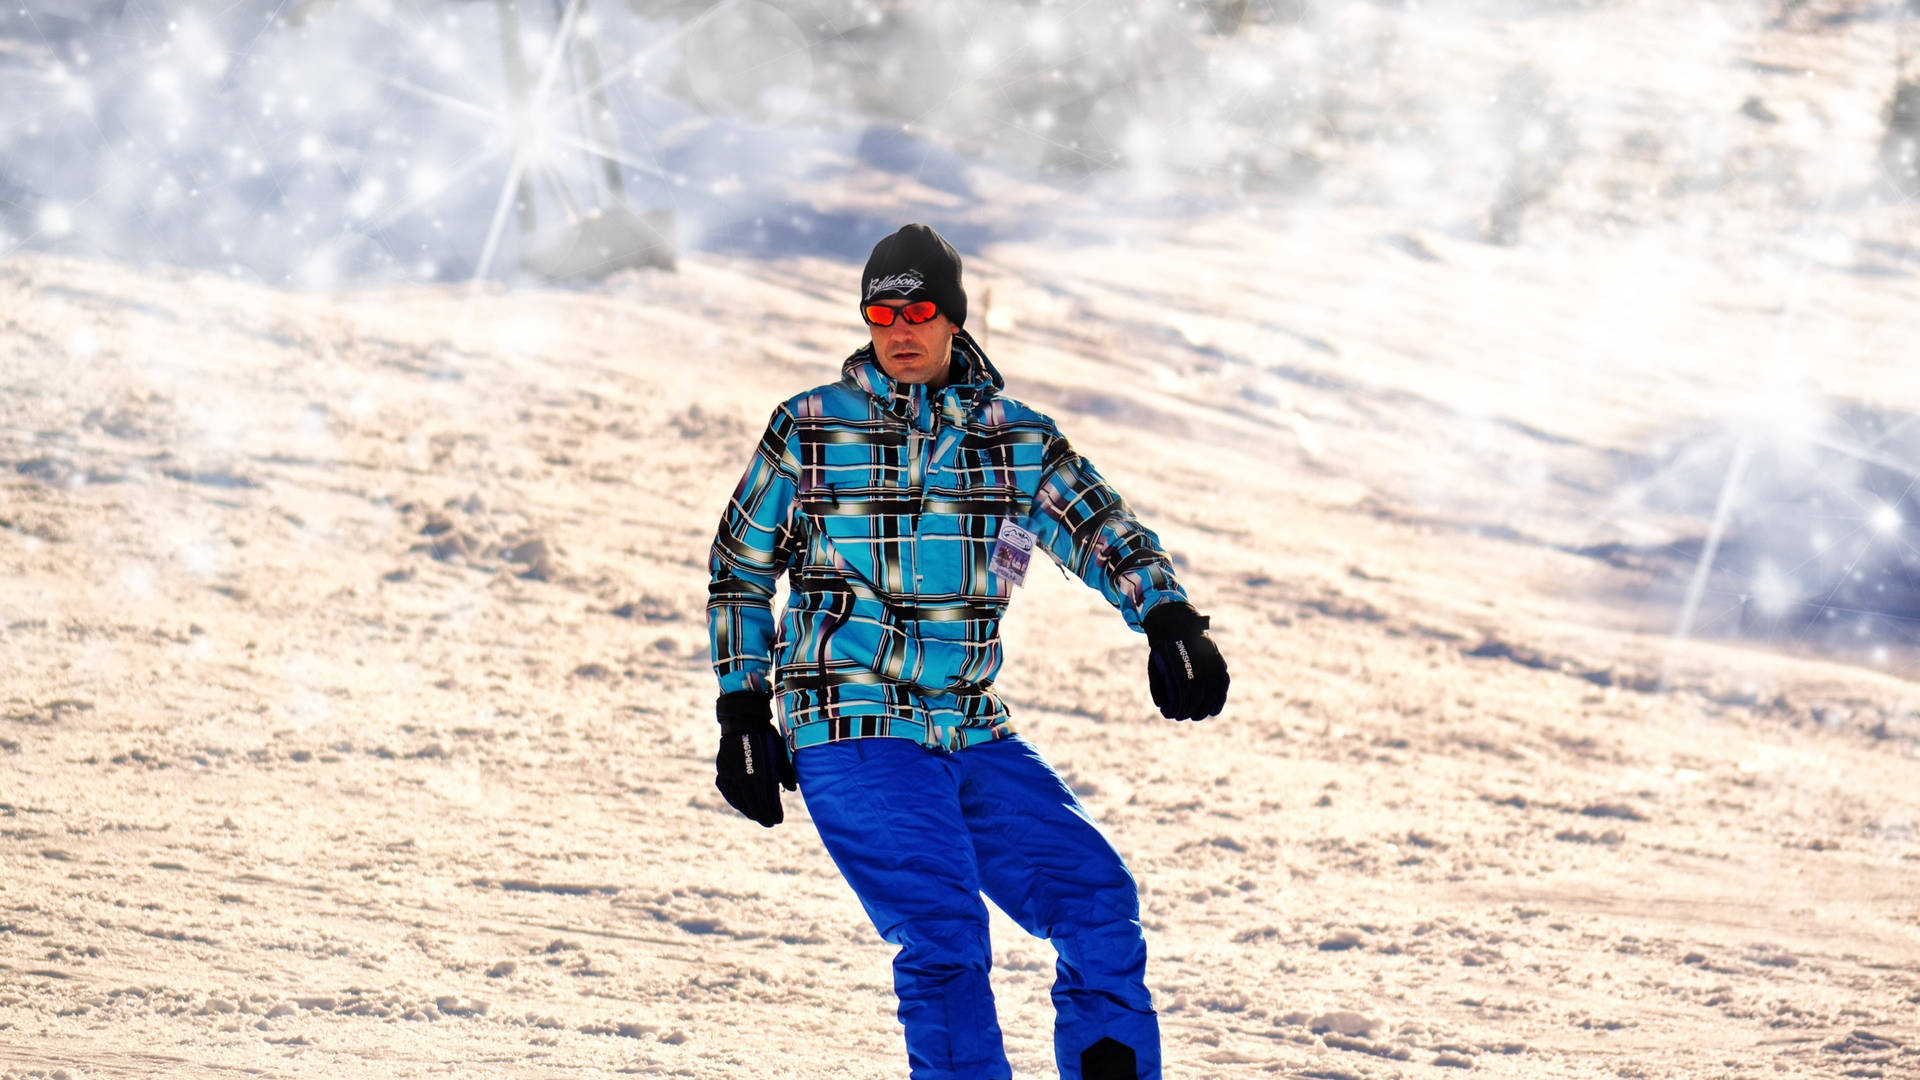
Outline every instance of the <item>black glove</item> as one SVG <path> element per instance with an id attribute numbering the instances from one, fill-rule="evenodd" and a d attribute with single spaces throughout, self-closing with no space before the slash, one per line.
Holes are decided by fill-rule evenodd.
<path id="1" fill-rule="evenodd" d="M 716 760 L 716 787 L 729 804 L 742 814 L 769 828 L 785 820 L 779 789 L 797 790 L 797 777 L 783 740 L 771 724 L 770 693 L 758 690 L 741 690 L 719 696 L 715 709 L 722 732 Z"/>
<path id="2" fill-rule="evenodd" d="M 1165 717 L 1178 720 L 1200 720 L 1220 713 L 1225 703 L 1230 680 L 1224 659 L 1207 632 L 1210 620 L 1185 603 L 1162 603 L 1143 619 L 1150 646 L 1149 679 L 1153 701 Z"/>

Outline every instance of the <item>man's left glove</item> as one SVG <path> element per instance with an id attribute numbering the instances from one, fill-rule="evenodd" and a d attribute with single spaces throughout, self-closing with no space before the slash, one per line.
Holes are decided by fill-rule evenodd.
<path id="1" fill-rule="evenodd" d="M 771 694 L 765 690 L 740 690 L 719 696 L 716 709 L 722 738 L 716 758 L 716 787 L 729 804 L 742 814 L 769 828 L 785 820 L 779 789 L 797 790 L 797 777 L 784 742 L 771 723 Z"/>
<path id="2" fill-rule="evenodd" d="M 1161 603 L 1145 616 L 1143 625 L 1150 645 L 1149 678 L 1153 700 L 1165 717 L 1178 720 L 1200 720 L 1218 714 L 1224 706 L 1230 682 L 1226 663 L 1207 632 L 1211 621 L 1186 603 Z"/>

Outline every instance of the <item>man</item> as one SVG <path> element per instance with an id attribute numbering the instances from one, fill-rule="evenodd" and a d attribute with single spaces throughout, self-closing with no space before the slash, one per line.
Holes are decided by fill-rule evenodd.
<path id="1" fill-rule="evenodd" d="M 895 983 L 913 1080 L 1004 1080 L 1011 1075 L 992 1003 L 986 895 L 1019 924 L 1057 947 L 1055 1054 L 1063 1080 L 1157 1080 L 1161 1075 L 1158 1024 L 1144 980 L 1145 953 L 1135 884 L 1127 867 L 1068 787 L 1014 727 L 992 684 L 1002 659 L 997 625 L 1036 545 L 1103 594 L 1148 641 L 1150 693 L 1166 717 L 1200 720 L 1222 710 L 1229 682 L 1226 666 L 1155 537 L 1047 417 L 999 393 L 1004 382 L 964 327 L 967 305 L 957 253 L 932 229 L 915 223 L 878 242 L 862 274 L 861 310 L 872 339 L 845 361 L 840 381 L 798 395 L 778 406 L 722 519 L 710 558 L 709 630 L 720 687 L 716 785 L 733 807 L 767 827 L 784 820 L 779 788 L 799 789 L 825 845 L 884 939 L 896 945 Z M 791 590 L 776 633 L 771 604 L 782 571 Z M 771 696 L 781 694 L 784 740 L 771 723 Z"/>

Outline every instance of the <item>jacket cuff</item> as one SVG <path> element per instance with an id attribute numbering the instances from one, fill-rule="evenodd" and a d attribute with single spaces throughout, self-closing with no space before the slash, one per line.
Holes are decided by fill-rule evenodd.
<path id="1" fill-rule="evenodd" d="M 760 667 L 748 667 L 742 666 L 718 675 L 719 688 L 722 694 L 746 690 L 766 692 L 771 690 L 771 679 L 767 669 Z"/>
<path id="2" fill-rule="evenodd" d="M 1149 575 L 1135 574 L 1128 579 L 1137 584 L 1137 590 L 1123 587 L 1123 592 L 1138 596 L 1138 602 L 1117 605 L 1131 628 L 1138 630 L 1145 630 L 1145 616 L 1149 613 L 1174 604 L 1186 604 L 1188 600 L 1186 592 L 1175 582 L 1155 582 Z"/>

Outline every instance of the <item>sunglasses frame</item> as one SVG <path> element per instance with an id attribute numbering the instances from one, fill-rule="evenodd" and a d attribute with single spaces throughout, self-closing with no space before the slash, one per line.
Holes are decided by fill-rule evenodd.
<path id="1" fill-rule="evenodd" d="M 919 300 L 896 307 L 879 303 L 862 304 L 860 310 L 864 321 L 870 326 L 891 327 L 899 320 L 904 320 L 909 325 L 921 325 L 930 321 L 941 314 L 938 304 L 930 300 Z M 928 305 L 931 309 L 924 318 L 914 319 L 907 311 L 923 304 Z M 893 313 L 883 322 L 877 321 L 868 314 L 874 308 L 881 308 Z"/>

